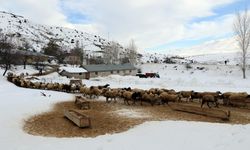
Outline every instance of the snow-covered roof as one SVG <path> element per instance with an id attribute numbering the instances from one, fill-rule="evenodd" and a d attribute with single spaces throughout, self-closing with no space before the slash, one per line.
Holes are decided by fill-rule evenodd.
<path id="1" fill-rule="evenodd" d="M 90 72 L 105 71 L 109 71 L 124 70 L 134 70 L 137 68 L 133 65 L 128 63 L 124 64 L 106 64 L 90 65 L 85 65 L 83 66 L 86 70 Z"/>
<path id="2" fill-rule="evenodd" d="M 60 67 L 60 70 L 65 71 L 71 73 L 83 73 L 88 71 L 83 68 L 75 67 Z"/>

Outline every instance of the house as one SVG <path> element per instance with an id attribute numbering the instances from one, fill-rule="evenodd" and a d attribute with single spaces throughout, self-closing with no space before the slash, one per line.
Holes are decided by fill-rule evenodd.
<path id="1" fill-rule="evenodd" d="M 87 70 L 83 69 L 85 68 L 73 67 L 60 67 L 59 72 L 60 75 L 65 76 L 69 78 L 74 78 L 72 77 L 79 79 L 86 79 L 88 77 L 87 74 Z"/>
<path id="2" fill-rule="evenodd" d="M 87 71 L 86 75 L 86 79 L 87 79 L 100 76 L 106 76 L 114 74 L 125 76 L 123 75 L 136 75 L 137 71 L 137 69 L 134 65 L 130 64 L 126 63 L 128 64 L 107 64 L 89 65 L 84 65 L 83 68 Z"/>

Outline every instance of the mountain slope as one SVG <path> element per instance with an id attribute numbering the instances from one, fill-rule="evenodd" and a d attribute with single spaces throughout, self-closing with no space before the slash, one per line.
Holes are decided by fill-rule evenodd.
<path id="1" fill-rule="evenodd" d="M 19 16 L 14 14 L 1 11 L 0 12 L 0 31 L 9 35 L 13 36 L 15 41 L 18 46 L 20 46 L 26 41 L 31 45 L 33 50 L 40 52 L 43 46 L 47 44 L 48 43 L 50 39 L 56 39 L 57 43 L 58 44 L 64 48 L 64 50 L 68 50 L 76 46 L 76 43 L 79 43 L 79 46 L 83 46 L 85 50 L 92 51 L 99 51 L 101 47 L 111 44 L 109 43 L 111 42 L 97 35 L 93 35 L 88 33 L 72 29 L 65 28 L 61 27 L 57 27 L 35 24 L 30 21 L 22 16 Z"/>

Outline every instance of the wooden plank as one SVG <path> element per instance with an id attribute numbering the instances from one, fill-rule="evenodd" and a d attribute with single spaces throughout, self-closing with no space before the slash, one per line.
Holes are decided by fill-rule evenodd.
<path id="1" fill-rule="evenodd" d="M 70 120 L 78 126 L 78 127 L 83 128 L 87 127 L 91 127 L 91 121 L 90 117 L 89 117 L 74 110 L 64 110 L 64 116 Z"/>
<path id="2" fill-rule="evenodd" d="M 218 109 L 212 108 L 202 108 L 195 106 L 184 104 L 170 104 L 171 109 L 178 111 L 180 111 L 190 113 L 201 115 L 212 117 L 219 118 L 225 120 L 229 120 L 230 115 L 230 111 L 226 111 Z"/>

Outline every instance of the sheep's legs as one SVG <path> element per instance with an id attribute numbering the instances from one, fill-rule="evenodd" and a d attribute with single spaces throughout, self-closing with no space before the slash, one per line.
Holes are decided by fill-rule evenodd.
<path id="1" fill-rule="evenodd" d="M 106 99 L 106 103 L 109 103 L 108 98 L 107 96 Z"/>
<path id="2" fill-rule="evenodd" d="M 201 104 L 201 109 L 203 106 L 204 102 L 205 103 L 202 99 Z"/>
<path id="3" fill-rule="evenodd" d="M 210 106 L 208 101 L 207 100 L 207 105 L 210 109 L 212 107 Z"/>

